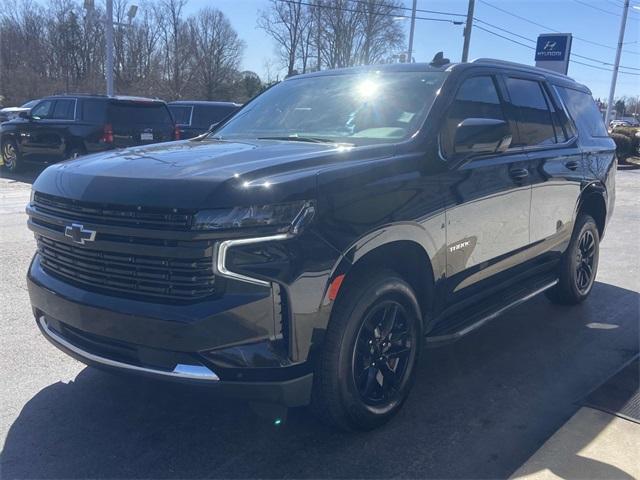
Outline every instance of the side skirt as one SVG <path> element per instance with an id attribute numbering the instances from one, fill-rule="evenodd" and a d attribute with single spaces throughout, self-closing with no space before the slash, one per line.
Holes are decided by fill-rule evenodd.
<path id="1" fill-rule="evenodd" d="M 513 308 L 525 302 L 557 284 L 559 279 L 550 276 L 546 277 L 530 283 L 511 292 L 501 292 L 486 301 L 468 308 L 449 317 L 442 318 L 426 336 L 426 341 L 429 346 L 435 346 L 457 340 Z"/>

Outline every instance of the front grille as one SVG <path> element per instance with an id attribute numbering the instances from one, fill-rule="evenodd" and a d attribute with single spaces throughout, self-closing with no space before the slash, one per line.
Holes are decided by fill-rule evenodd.
<path id="1" fill-rule="evenodd" d="M 162 258 L 105 251 L 73 246 L 38 235 L 37 240 L 42 267 L 49 273 L 66 281 L 96 290 L 102 293 L 115 294 L 120 296 L 149 297 L 157 301 L 192 301 L 210 296 L 215 293 L 215 283 L 211 256 L 195 258 Z"/>
<path id="2" fill-rule="evenodd" d="M 33 205 L 39 212 L 68 220 L 98 224 L 154 229 L 177 230 L 187 230 L 191 228 L 192 212 L 175 208 L 169 209 L 100 204 L 91 202 L 83 202 L 36 192 L 34 198 Z"/>

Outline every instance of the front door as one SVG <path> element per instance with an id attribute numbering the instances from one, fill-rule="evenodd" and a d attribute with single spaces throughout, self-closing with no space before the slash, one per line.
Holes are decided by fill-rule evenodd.
<path id="1" fill-rule="evenodd" d="M 450 170 L 442 176 L 443 186 L 446 193 L 446 215 L 448 304 L 452 304 L 468 297 L 483 296 L 491 291 L 489 287 L 507 276 L 512 268 L 519 264 L 523 252 L 529 243 L 529 225 L 531 194 L 528 156 L 519 148 L 511 148 L 503 153 L 481 156 L 456 169 Z M 513 130 L 514 125 L 508 114 L 503 95 L 496 78 L 490 74 L 471 76 L 462 82 L 446 115 L 440 139 L 443 157 L 450 157 L 453 150 L 453 139 L 456 126 L 466 118 L 484 118 L 506 121 Z"/>

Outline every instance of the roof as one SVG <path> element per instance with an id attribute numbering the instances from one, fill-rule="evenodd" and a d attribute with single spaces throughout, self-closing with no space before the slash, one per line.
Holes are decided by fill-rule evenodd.
<path id="1" fill-rule="evenodd" d="M 242 104 L 232 102 L 216 101 L 189 100 L 178 100 L 167 103 L 170 105 L 201 105 L 210 106 L 231 107 L 241 107 Z"/>
<path id="2" fill-rule="evenodd" d="M 85 98 L 102 99 L 122 101 L 143 102 L 153 102 L 166 103 L 162 100 L 157 98 L 152 98 L 137 96 L 118 95 L 110 96 L 99 94 L 73 93 L 67 93 L 65 94 L 59 94 L 43 97 L 43 99 L 56 98 L 79 98 L 77 97 Z"/>
<path id="3" fill-rule="evenodd" d="M 583 88 L 591 93 L 587 87 L 578 83 L 570 77 L 550 70 L 540 68 L 530 65 L 523 64 L 496 59 L 486 58 L 480 58 L 467 63 L 448 63 L 441 65 L 433 65 L 429 63 L 404 63 L 371 65 L 320 71 L 297 75 L 289 77 L 285 81 L 301 78 L 320 76 L 344 75 L 371 72 L 373 71 L 390 72 L 416 72 L 439 71 L 455 71 L 482 66 L 488 66 L 502 69 L 506 69 L 531 73 L 542 75 L 548 79 L 577 86 Z"/>

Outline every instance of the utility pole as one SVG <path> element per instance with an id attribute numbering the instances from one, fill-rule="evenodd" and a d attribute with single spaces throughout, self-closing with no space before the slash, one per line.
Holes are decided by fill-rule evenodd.
<path id="1" fill-rule="evenodd" d="M 113 88 L 113 51 L 114 47 L 113 38 L 113 0 L 106 0 L 105 36 L 106 46 L 106 60 L 105 65 L 106 87 L 106 92 L 108 96 L 113 96 L 114 91 Z"/>
<path id="2" fill-rule="evenodd" d="M 416 15 L 417 0 L 413 0 L 411 19 L 408 50 L 408 55 L 407 62 L 412 64 L 413 60 L 413 49 L 414 35 Z"/>
<path id="3" fill-rule="evenodd" d="M 468 9 L 466 22 L 463 35 L 464 35 L 464 40 L 462 58 L 463 63 L 468 61 L 468 56 L 470 44 L 471 34 L 474 15 L 475 0 L 469 0 L 468 5 Z"/>
<path id="4" fill-rule="evenodd" d="M 605 124 L 608 128 L 609 124 L 611 111 L 614 98 L 615 91 L 620 60 L 624 37 L 629 4 L 629 0 L 624 0 L 623 14 L 622 15 L 617 48 L 612 77 L 605 118 Z"/>

